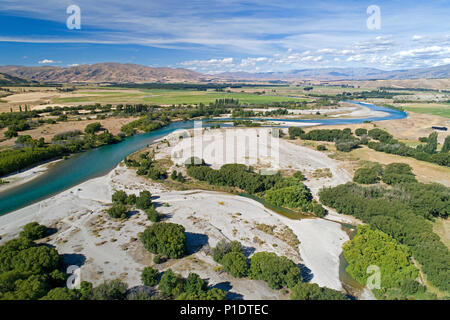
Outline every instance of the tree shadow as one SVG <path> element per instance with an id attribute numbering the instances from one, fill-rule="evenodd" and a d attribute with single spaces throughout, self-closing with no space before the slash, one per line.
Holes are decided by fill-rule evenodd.
<path id="1" fill-rule="evenodd" d="M 46 233 L 46 237 L 52 236 L 53 235 L 58 232 L 58 229 L 56 228 L 51 227 L 47 227 Z"/>
<path id="2" fill-rule="evenodd" d="M 212 288 L 216 288 L 224 291 L 227 292 L 226 299 L 229 300 L 243 300 L 243 295 L 235 292 L 232 292 L 231 289 L 233 288 L 230 282 L 228 281 L 223 281 L 225 282 L 218 283 L 213 286 L 210 287 L 210 289 Z"/>
<path id="3" fill-rule="evenodd" d="M 85 264 L 86 258 L 85 256 L 86 255 L 73 253 L 74 254 L 61 254 L 63 261 L 63 263 L 65 266 L 76 265 L 79 267 L 80 267 Z"/>
<path id="4" fill-rule="evenodd" d="M 226 297 L 226 299 L 231 300 L 244 300 L 244 298 L 242 294 L 237 293 L 229 291 L 228 290 Z"/>
<path id="5" fill-rule="evenodd" d="M 187 248 L 187 254 L 192 254 L 198 252 L 202 247 L 208 243 L 208 237 L 207 235 L 188 232 L 185 233 L 186 236 Z"/>
<path id="6" fill-rule="evenodd" d="M 126 213 L 127 218 L 129 218 L 137 214 L 139 214 L 139 211 L 137 210 L 131 210 Z"/>
<path id="7" fill-rule="evenodd" d="M 141 286 L 136 286 L 129 289 L 128 290 L 126 294 L 126 299 L 129 300 L 135 300 L 137 299 L 133 297 L 140 296 L 139 300 L 149 300 L 152 296 L 156 295 L 158 291 L 157 291 L 155 287 L 152 287 L 143 285 Z"/>
<path id="8" fill-rule="evenodd" d="M 299 269 L 300 267 L 301 275 L 304 283 L 305 282 L 309 282 L 313 279 L 314 275 L 310 269 L 305 265 L 301 264 L 298 264 Z"/>
<path id="9" fill-rule="evenodd" d="M 242 250 L 244 255 L 247 257 L 248 257 L 254 253 L 256 251 L 255 248 L 251 247 L 242 246 Z"/>

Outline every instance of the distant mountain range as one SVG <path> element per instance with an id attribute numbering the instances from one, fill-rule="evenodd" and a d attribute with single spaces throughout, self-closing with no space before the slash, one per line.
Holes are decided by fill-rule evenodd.
<path id="1" fill-rule="evenodd" d="M 20 78 L 30 81 L 65 83 L 95 83 L 110 82 L 123 83 L 180 82 L 221 81 L 246 80 L 260 81 L 269 80 L 322 80 L 326 81 L 341 80 L 375 80 L 436 79 L 450 78 L 450 65 L 436 67 L 390 71 L 385 71 L 373 68 L 330 68 L 304 69 L 281 72 L 252 73 L 244 72 L 228 72 L 215 75 L 208 75 L 181 68 L 177 69 L 164 67 L 156 68 L 134 64 L 109 63 L 91 64 L 64 68 L 51 66 L 30 67 L 20 66 L 0 66 L 0 73 L 11 76 L 6 80 L 5 75 L 0 76 L 0 80 L 15 81 Z"/>
<path id="2" fill-rule="evenodd" d="M 47 82 L 66 83 L 80 83 L 87 82 L 94 83 L 111 82 L 124 83 L 163 82 L 197 82 L 206 76 L 186 69 L 176 69 L 163 67 L 157 68 L 133 64 L 109 63 L 99 63 L 101 64 L 85 65 L 64 68 L 62 67 L 47 66 L 35 67 L 13 66 L 0 66 L 0 73 L 5 73 L 15 77 L 19 77 L 31 81 Z"/>
<path id="3" fill-rule="evenodd" d="M 247 72 L 229 72 L 216 75 L 219 78 L 233 80 L 321 80 L 396 80 L 413 79 L 450 78 L 450 65 L 436 67 L 415 69 L 389 71 L 385 71 L 373 68 L 325 68 L 309 69 L 293 70 L 285 72 L 245 73 Z"/>
<path id="4" fill-rule="evenodd" d="M 31 82 L 21 78 L 15 77 L 5 73 L 0 73 L 0 85 L 12 85 L 23 84 L 27 84 L 31 83 Z"/>

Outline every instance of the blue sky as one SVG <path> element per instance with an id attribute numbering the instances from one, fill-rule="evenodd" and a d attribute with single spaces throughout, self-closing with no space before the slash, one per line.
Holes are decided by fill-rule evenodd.
<path id="1" fill-rule="evenodd" d="M 231 71 L 259 72 L 328 67 L 373 67 L 387 70 L 444 65 L 450 63 L 450 0 L 414 1 L 397 0 L 383 1 L 343 1 L 298 0 L 282 1 L 252 0 L 243 1 L 237 0 L 157 0 L 43 0 L 0 0 L 0 65 L 46 65 L 67 66 L 105 62 L 127 62 L 153 66 L 181 67 L 208 73 Z M 66 7 L 75 4 L 81 8 L 81 30 L 69 30 L 66 25 L 67 18 Z M 366 10 L 371 4 L 380 7 L 380 29 L 368 29 L 366 22 L 370 15 Z"/>

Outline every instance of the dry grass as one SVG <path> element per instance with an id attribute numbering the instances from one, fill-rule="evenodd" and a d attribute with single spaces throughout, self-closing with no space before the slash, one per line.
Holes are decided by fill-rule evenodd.
<path id="1" fill-rule="evenodd" d="M 274 236 L 280 240 L 284 242 L 290 246 L 295 250 L 298 250 L 298 246 L 300 242 L 297 237 L 294 233 L 289 227 L 285 226 L 279 230 L 277 230 L 277 226 L 273 225 L 261 224 L 256 224 L 256 229 L 257 229 L 267 234 Z"/>
<path id="2" fill-rule="evenodd" d="M 320 178 L 332 178 L 332 174 L 330 169 L 328 168 L 319 169 L 321 168 L 317 169 L 312 173 L 312 176 L 317 179 Z"/>
<path id="3" fill-rule="evenodd" d="M 450 249 L 450 220 L 448 219 L 438 218 L 433 224 L 433 231 L 437 234 L 438 234 L 442 242 Z"/>
<path id="4" fill-rule="evenodd" d="M 131 118 L 109 118 L 102 120 L 87 120 L 77 121 L 59 122 L 55 124 L 45 124 L 41 126 L 31 130 L 20 132 L 20 135 L 29 135 L 35 139 L 44 138 L 46 142 L 50 142 L 53 137 L 57 134 L 67 131 L 77 130 L 84 131 L 85 127 L 89 124 L 95 122 L 100 122 L 103 128 L 107 129 L 110 132 L 115 135 L 119 133 L 122 126 L 132 121 L 138 119 L 133 117 Z M 13 138 L 11 139 L 0 142 L 0 146 L 13 146 L 16 139 Z"/>
<path id="5" fill-rule="evenodd" d="M 440 183 L 450 188 L 450 181 L 448 178 L 450 175 L 450 168 L 427 162 L 417 160 L 413 158 L 406 157 L 390 154 L 375 151 L 366 147 L 362 147 L 354 150 L 348 154 L 351 156 L 356 157 L 361 160 L 376 162 L 386 165 L 393 162 L 409 164 L 412 168 L 414 173 L 419 181 L 425 183 L 430 183 L 435 182 Z"/>

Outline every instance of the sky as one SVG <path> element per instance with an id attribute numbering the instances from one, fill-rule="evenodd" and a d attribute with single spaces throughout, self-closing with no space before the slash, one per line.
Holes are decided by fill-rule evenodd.
<path id="1" fill-rule="evenodd" d="M 387 70 L 428 67 L 450 64 L 450 0 L 409 1 L 403 0 L 376 1 L 354 0 L 327 1 L 315 0 L 272 0 L 163 0 L 0 0 L 0 65 L 15 65 L 38 66 L 48 65 L 64 67 L 105 62 L 133 63 L 156 67 L 185 68 L 204 73 L 237 72 L 271 72 L 310 68 L 342 67 L 366 67 Z M 67 14 L 67 8 L 74 5 L 80 9 L 80 28 L 73 28 L 75 21 L 72 9 Z"/>

